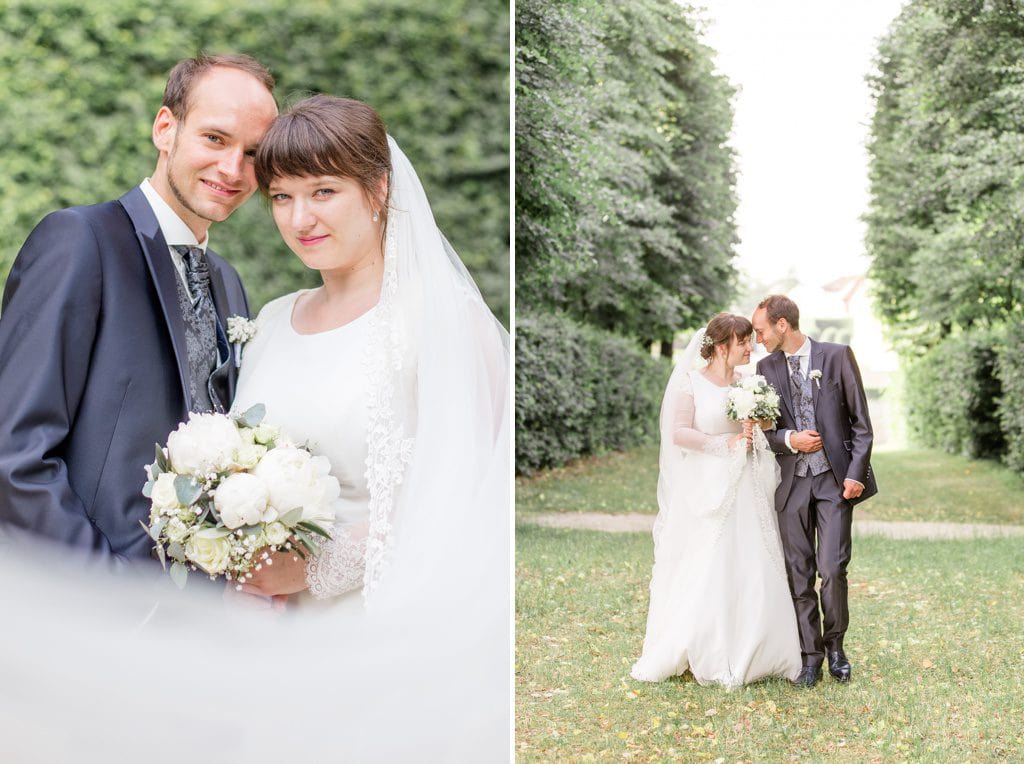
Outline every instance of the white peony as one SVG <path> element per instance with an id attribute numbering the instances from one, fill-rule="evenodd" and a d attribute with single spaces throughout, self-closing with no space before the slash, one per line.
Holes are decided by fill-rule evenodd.
<path id="1" fill-rule="evenodd" d="M 225 572 L 229 564 L 232 541 L 230 536 L 212 537 L 204 535 L 204 531 L 199 531 L 191 537 L 185 546 L 185 553 L 186 557 L 211 575 L 218 575 Z"/>
<path id="2" fill-rule="evenodd" d="M 756 398 L 753 392 L 741 387 L 731 391 L 731 396 L 734 410 L 738 419 L 744 419 L 749 418 L 756 404 Z"/>
<path id="3" fill-rule="evenodd" d="M 333 520 L 335 516 L 334 505 L 340 495 L 340 487 L 337 480 L 329 474 L 329 462 L 323 457 L 314 457 L 305 450 L 288 446 L 280 446 L 267 452 L 252 473 L 264 481 L 269 490 L 271 506 L 280 514 L 284 514 L 296 508 L 303 508 L 302 519 L 317 521 Z"/>
<path id="4" fill-rule="evenodd" d="M 254 525 L 263 521 L 268 513 L 268 503 L 270 496 L 267 485 L 256 475 L 245 473 L 235 473 L 224 478 L 214 492 L 214 504 L 225 526 L 234 530 L 244 525 Z"/>
<path id="5" fill-rule="evenodd" d="M 154 482 L 151 494 L 151 498 L 153 510 L 159 514 L 164 512 L 181 506 L 178 500 L 174 484 L 176 476 L 172 473 L 165 472 L 160 474 Z"/>
<path id="6" fill-rule="evenodd" d="M 219 414 L 199 414 L 191 413 L 188 422 L 183 423 L 169 435 L 167 447 L 170 462 L 175 472 L 203 478 L 208 474 L 225 470 L 232 465 L 243 442 L 234 423 L 226 416 Z"/>

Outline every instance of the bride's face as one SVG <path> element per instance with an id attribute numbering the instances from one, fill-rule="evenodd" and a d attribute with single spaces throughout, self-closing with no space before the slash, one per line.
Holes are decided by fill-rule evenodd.
<path id="1" fill-rule="evenodd" d="M 752 341 L 750 336 L 741 338 L 734 337 L 729 350 L 728 363 L 733 367 L 745 365 L 749 363 L 752 351 Z"/>
<path id="2" fill-rule="evenodd" d="M 382 254 L 380 206 L 370 200 L 359 182 L 351 178 L 330 176 L 318 177 L 277 177 L 268 188 L 274 220 L 285 242 L 307 267 L 324 272 L 342 274 L 354 272 L 379 260 Z"/>

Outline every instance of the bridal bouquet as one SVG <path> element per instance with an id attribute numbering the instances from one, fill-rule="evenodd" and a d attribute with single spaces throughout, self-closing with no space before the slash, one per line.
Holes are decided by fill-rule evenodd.
<path id="1" fill-rule="evenodd" d="M 146 467 L 148 478 L 142 493 L 152 501 L 147 533 L 155 542 L 155 551 L 163 566 L 171 558 L 170 575 L 179 587 L 184 586 L 189 570 L 201 569 L 212 578 L 223 575 L 229 580 L 241 580 L 264 563 L 271 564 L 268 553 L 285 549 L 302 556 L 318 554 L 317 537 L 331 538 L 321 524 L 333 521 L 341 487 L 330 473 L 328 460 L 282 438 L 277 429 L 262 423 L 266 408 L 259 403 L 241 415 L 193 414 L 168 436 L 167 447 L 156 446 L 156 460 Z"/>
<path id="2" fill-rule="evenodd" d="M 726 410 L 727 416 L 732 420 L 775 420 L 779 415 L 780 398 L 777 392 L 766 380 L 762 375 L 752 375 L 742 379 L 731 386 L 728 396 Z"/>

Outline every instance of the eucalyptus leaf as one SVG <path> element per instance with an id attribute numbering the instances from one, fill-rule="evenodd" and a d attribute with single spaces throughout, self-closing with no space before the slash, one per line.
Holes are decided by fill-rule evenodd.
<path id="1" fill-rule="evenodd" d="M 296 527 L 302 528 L 316 534 L 328 539 L 332 538 L 330 534 L 319 525 L 311 521 L 301 521 L 296 524 Z"/>
<path id="2" fill-rule="evenodd" d="M 176 542 L 172 542 L 168 544 L 167 551 L 167 555 L 175 560 L 184 563 L 186 560 L 183 544 Z"/>
<path id="3" fill-rule="evenodd" d="M 153 540 L 158 540 L 161 532 L 168 522 L 168 517 L 160 517 L 153 525 L 146 530 Z"/>
<path id="4" fill-rule="evenodd" d="M 243 526 L 241 529 L 245 535 L 250 536 L 256 536 L 263 532 L 263 528 L 262 525 L 256 525 L 254 526 Z"/>
<path id="5" fill-rule="evenodd" d="M 202 487 L 193 477 L 185 475 L 180 475 L 175 478 L 174 483 L 177 498 L 180 504 L 187 507 L 192 505 L 199 498 L 202 493 Z"/>
<path id="6" fill-rule="evenodd" d="M 147 498 L 151 498 L 153 488 L 155 484 L 155 480 L 151 480 L 146 482 L 142 490 L 142 495 Z M 154 474 L 154 478 L 156 477 Z"/>
<path id="7" fill-rule="evenodd" d="M 306 533 L 298 528 L 294 529 L 294 534 L 301 544 L 305 546 L 310 553 L 314 556 L 320 555 L 320 549 L 316 542 Z"/>
<path id="8" fill-rule="evenodd" d="M 238 423 L 244 426 L 252 428 L 256 428 L 264 418 L 266 411 L 265 405 L 261 403 L 256 403 L 237 418 Z"/>
<path id="9" fill-rule="evenodd" d="M 216 539 L 223 538 L 232 534 L 234 532 L 230 529 L 225 527 L 215 527 L 211 528 L 205 528 L 196 532 L 194 536 L 199 538 L 208 539 Z"/>
<path id="10" fill-rule="evenodd" d="M 154 548 L 155 552 L 163 570 L 167 570 L 166 559 L 165 552 L 162 544 L 157 543 Z"/>
<path id="11" fill-rule="evenodd" d="M 180 562 L 175 561 L 171 566 L 169 572 L 172 581 L 177 585 L 179 589 L 184 589 L 188 575 L 188 570 L 187 566 Z"/>
<path id="12" fill-rule="evenodd" d="M 155 460 L 154 465 L 162 472 L 167 472 L 171 471 L 165 455 L 162 448 L 159 444 L 155 444 Z"/>
<path id="13" fill-rule="evenodd" d="M 279 517 L 279 522 L 280 522 L 290 528 L 297 524 L 301 520 L 302 514 L 302 507 L 297 507 L 288 511 Z"/>

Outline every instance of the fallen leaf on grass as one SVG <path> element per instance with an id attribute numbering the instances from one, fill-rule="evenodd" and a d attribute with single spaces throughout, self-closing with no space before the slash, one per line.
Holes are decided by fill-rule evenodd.
<path id="1" fill-rule="evenodd" d="M 717 715 L 717 712 L 718 713 L 716 708 L 711 708 L 706 711 L 704 715 L 707 717 L 711 717 Z"/>
<path id="2" fill-rule="evenodd" d="M 926 669 L 930 669 L 935 667 L 935 665 L 930 659 L 926 659 L 922 661 L 922 667 Z"/>

